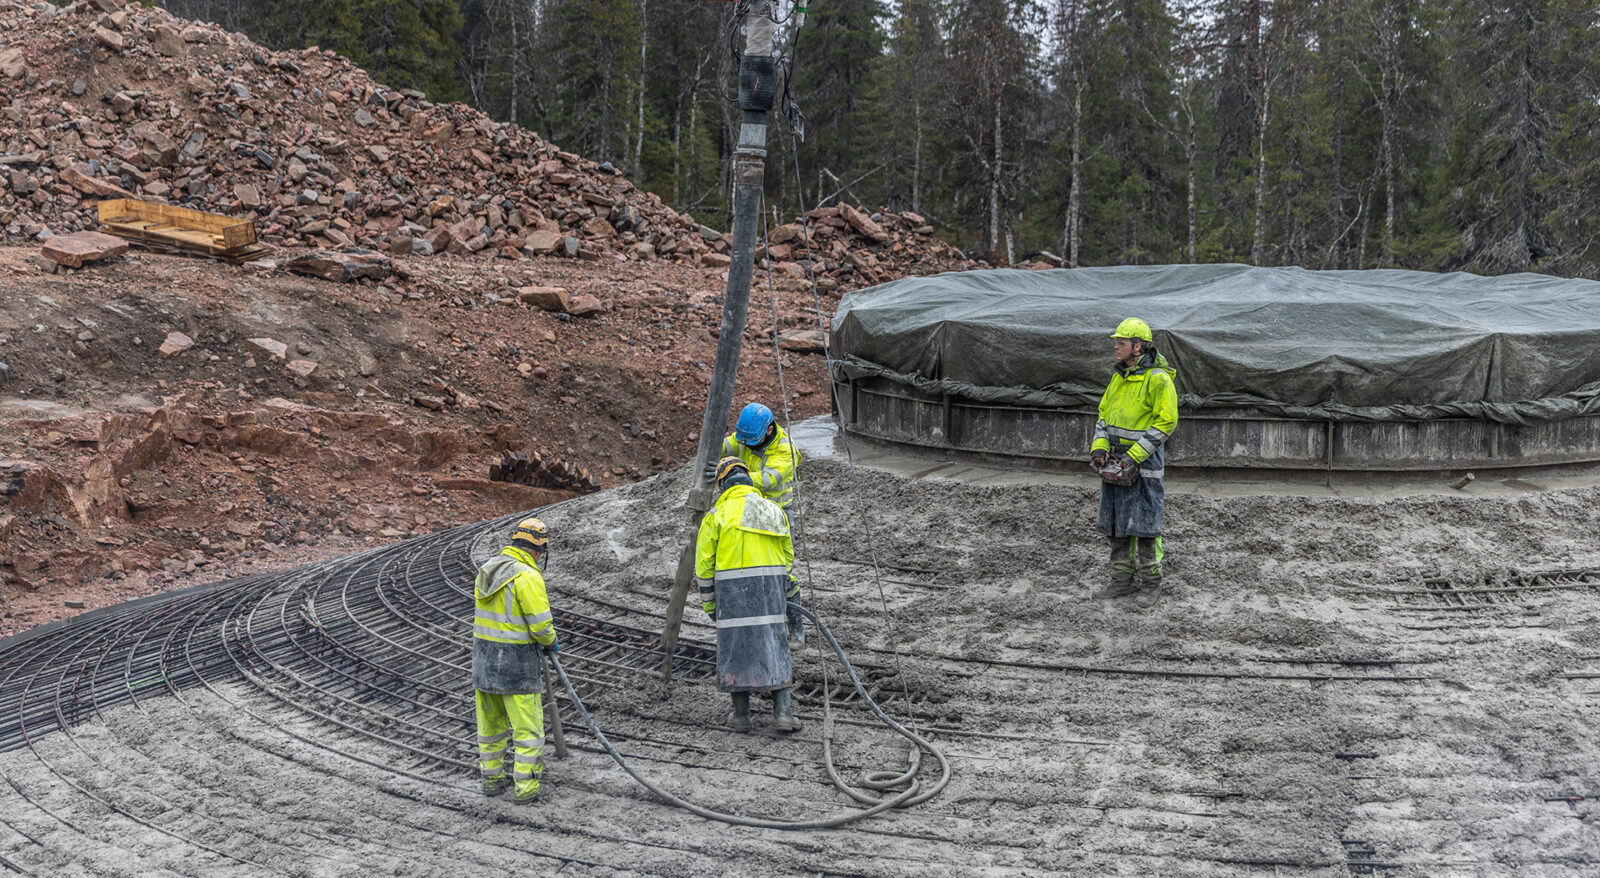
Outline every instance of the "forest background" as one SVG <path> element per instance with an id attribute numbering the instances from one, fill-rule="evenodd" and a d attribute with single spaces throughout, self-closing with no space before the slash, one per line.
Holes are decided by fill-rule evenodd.
<path id="1" fill-rule="evenodd" d="M 959 245 L 1005 264 L 1048 250 L 1074 265 L 1229 261 L 1326 269 L 1398 268 L 1595 275 L 1600 267 L 1600 147 L 1600 14 L 1588 0 L 1249 0 L 1238 2 L 1127 0 L 814 0 L 794 49 L 788 93 L 805 116 L 803 143 L 777 123 L 770 139 L 768 208 L 776 218 L 837 200 L 922 214 Z M 614 165 L 679 209 L 712 226 L 725 222 L 738 117 L 733 97 L 733 3 L 659 0 L 160 0 L 173 14 L 216 22 L 274 48 L 334 48 L 392 87 L 421 89 L 433 100 L 463 100 L 496 118 L 530 127 L 563 148 Z"/>

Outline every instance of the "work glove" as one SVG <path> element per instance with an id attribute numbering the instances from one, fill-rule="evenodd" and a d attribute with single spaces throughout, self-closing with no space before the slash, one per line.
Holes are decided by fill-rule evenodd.
<path id="1" fill-rule="evenodd" d="M 1095 449 L 1091 455 L 1091 468 L 1097 472 L 1105 468 L 1109 455 L 1107 450 L 1103 449 Z"/>
<path id="2" fill-rule="evenodd" d="M 716 619 L 716 612 L 717 606 L 715 601 L 702 602 L 702 607 L 705 613 L 714 620 Z"/>
<path id="3" fill-rule="evenodd" d="M 714 458 L 707 462 L 703 475 L 704 484 L 715 485 L 716 481 L 716 473 L 719 460 Z"/>
<path id="4" fill-rule="evenodd" d="M 1130 486 L 1138 479 L 1138 464 L 1130 457 L 1120 455 L 1110 459 L 1104 468 L 1100 469 L 1100 476 L 1104 482 L 1122 486 Z"/>
<path id="5" fill-rule="evenodd" d="M 550 654 L 554 654 L 559 652 L 561 648 L 559 642 L 554 642 L 550 644 L 543 646 L 545 653 Z"/>

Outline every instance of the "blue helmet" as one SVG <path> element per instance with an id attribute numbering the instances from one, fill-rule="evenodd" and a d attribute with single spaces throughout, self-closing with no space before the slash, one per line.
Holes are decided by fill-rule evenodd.
<path id="1" fill-rule="evenodd" d="M 758 444 L 765 435 L 774 418 L 772 411 L 764 405 L 757 403 L 749 403 L 741 412 L 736 424 L 735 436 L 738 442 L 748 446 Z"/>

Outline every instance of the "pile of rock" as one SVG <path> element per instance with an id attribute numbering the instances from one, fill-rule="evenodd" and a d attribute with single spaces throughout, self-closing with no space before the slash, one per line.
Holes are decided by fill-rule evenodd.
<path id="1" fill-rule="evenodd" d="M 475 254 L 512 258 L 552 255 L 584 259 L 673 257 L 714 267 L 727 264 L 732 236 L 696 223 L 632 184 L 611 166 L 564 151 L 524 128 L 498 123 L 462 104 L 432 104 L 420 91 L 389 89 L 329 50 L 271 51 L 211 24 L 195 23 L 120 0 L 81 0 L 61 9 L 36 0 L 0 0 L 0 30 L 8 47 L 0 51 L 0 232 L 9 240 L 43 240 L 59 233 L 96 229 L 95 200 L 130 196 L 251 219 L 269 245 L 337 250 L 358 246 L 395 254 Z M 834 207 L 811 212 L 816 272 L 855 284 L 901 273 L 921 262 L 948 269 L 961 255 L 935 240 L 921 217 Z M 797 277 L 804 276 L 805 238 L 794 224 L 778 228 L 769 247 L 774 265 Z"/>
<path id="2" fill-rule="evenodd" d="M 884 212 L 869 214 L 848 204 L 811 209 L 802 220 L 774 228 L 756 254 L 763 265 L 769 264 L 774 272 L 797 278 L 807 278 L 806 257 L 811 257 L 810 269 L 824 290 L 871 285 L 899 277 L 975 267 L 958 249 L 934 237 L 934 227 L 923 217 L 913 212 Z"/>

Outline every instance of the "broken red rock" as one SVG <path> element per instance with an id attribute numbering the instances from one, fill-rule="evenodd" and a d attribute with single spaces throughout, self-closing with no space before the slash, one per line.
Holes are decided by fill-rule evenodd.
<path id="1" fill-rule="evenodd" d="M 41 253 L 52 260 L 67 267 L 78 268 L 88 263 L 102 261 L 125 254 L 129 248 L 128 242 L 115 237 L 97 232 L 82 231 L 53 237 L 41 247 Z"/>

